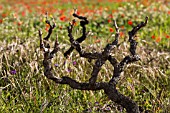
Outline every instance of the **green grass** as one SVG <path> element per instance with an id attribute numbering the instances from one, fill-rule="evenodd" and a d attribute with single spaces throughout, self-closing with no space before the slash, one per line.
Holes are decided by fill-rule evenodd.
<path id="1" fill-rule="evenodd" d="M 121 112 L 119 111 L 125 112 L 125 110 L 108 99 L 103 91 L 86 91 L 74 90 L 68 86 L 56 84 L 46 78 L 43 74 L 43 65 L 42 67 L 43 54 L 39 48 L 38 28 L 43 31 L 43 36 L 46 36 L 45 23 L 40 18 L 44 19 L 44 15 L 35 15 L 34 12 L 23 17 L 19 15 L 16 19 L 13 15 L 17 12 L 8 11 L 9 15 L 3 19 L 3 21 L 0 25 L 0 85 L 0 112 L 5 113 L 9 113 L 13 112 L 16 113 L 29 112 L 33 113 L 38 112 L 49 113 L 54 113 L 59 112 L 59 113 L 104 112 Z M 115 3 L 115 5 L 107 3 L 100 4 L 96 8 L 97 12 L 99 7 L 106 8 L 109 10 L 103 10 L 102 13 L 93 13 L 93 15 L 83 13 L 86 15 L 90 22 L 87 27 L 87 29 L 90 33 L 85 42 L 82 43 L 83 48 L 87 51 L 101 51 L 107 43 L 107 40 L 112 41 L 114 38 L 115 31 L 110 33 L 109 28 L 113 27 L 113 23 L 108 23 L 108 17 L 111 13 L 112 8 L 118 10 L 113 14 L 113 18 L 117 20 L 118 24 L 121 28 L 121 30 L 124 34 L 120 40 L 121 45 L 113 52 L 114 56 L 120 61 L 125 55 L 129 54 L 129 44 L 127 41 L 127 32 L 132 29 L 132 26 L 128 25 L 127 21 L 131 20 L 134 25 L 144 20 L 145 16 L 149 16 L 149 24 L 137 33 L 139 45 L 138 43 L 137 53 L 141 56 L 141 61 L 131 64 L 127 66 L 117 87 L 120 92 L 128 96 L 137 102 L 145 110 L 156 113 L 167 113 L 170 109 L 170 42 L 170 38 L 165 38 L 169 33 L 170 17 L 167 11 L 170 11 L 168 4 L 157 3 L 153 3 L 148 6 L 143 6 L 141 5 L 137 7 L 132 2 L 131 4 L 127 3 Z M 55 19 L 57 26 L 50 39 L 52 45 L 57 34 L 58 33 L 61 51 L 60 51 L 53 60 L 53 64 L 59 64 L 59 68 L 54 66 L 56 76 L 64 76 L 66 75 L 82 82 L 86 81 L 90 78 L 94 61 L 90 62 L 86 59 L 80 58 L 77 52 L 75 51 L 70 55 L 69 59 L 63 58 L 63 52 L 66 51 L 70 44 L 68 39 L 66 27 L 71 19 L 70 17 L 66 22 L 59 21 L 60 14 L 57 12 L 52 14 Z M 98 81 L 109 81 L 112 75 L 113 71 L 108 61 L 103 66 L 99 74 Z M 60 7 L 66 10 L 65 15 L 70 15 L 73 5 L 71 4 L 60 6 Z M 81 29 L 79 23 L 75 28 L 73 33 L 75 37 L 81 36 Z M 156 38 L 161 36 L 161 41 L 156 43 L 156 39 L 151 38 L 154 34 Z M 16 70 L 16 74 L 11 74 L 10 70 Z M 66 72 L 69 67 L 73 72 Z M 22 21 L 20 27 L 16 22 Z M 77 61 L 76 65 L 71 64 L 73 61 Z M 101 43 L 94 43 L 99 39 Z M 156 11 L 152 10 L 157 7 Z"/>

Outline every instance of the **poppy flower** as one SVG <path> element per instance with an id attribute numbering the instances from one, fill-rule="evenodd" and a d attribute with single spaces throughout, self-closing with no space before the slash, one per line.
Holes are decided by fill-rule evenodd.
<path id="1" fill-rule="evenodd" d="M 0 23 L 4 22 L 2 21 L 4 20 L 0 19 Z"/>
<path id="2" fill-rule="evenodd" d="M 170 11 L 168 11 L 169 16 L 170 15 Z"/>
<path id="3" fill-rule="evenodd" d="M 119 28 L 123 29 L 126 27 L 122 26 Z"/>
<path id="4" fill-rule="evenodd" d="M 129 25 L 132 25 L 133 23 L 130 19 L 128 22 Z"/>
<path id="5" fill-rule="evenodd" d="M 23 12 L 21 13 L 23 17 L 26 15 L 25 11 L 21 11 Z"/>
<path id="6" fill-rule="evenodd" d="M 168 35 L 166 35 L 167 40 L 169 37 L 170 39 L 170 36 Z"/>
<path id="7" fill-rule="evenodd" d="M 4 7 L 0 5 L 0 10 L 4 9 L 2 8 Z"/>
<path id="8" fill-rule="evenodd" d="M 121 38 L 122 37 L 124 36 L 124 33 L 122 32 L 119 33 Z"/>
<path id="9" fill-rule="evenodd" d="M 109 31 L 112 32 L 115 30 L 113 28 L 109 28 Z"/>
<path id="10" fill-rule="evenodd" d="M 155 35 L 152 35 L 151 38 L 154 39 L 156 38 Z"/>
<path id="11" fill-rule="evenodd" d="M 66 19 L 66 17 L 67 16 L 64 15 L 60 16 L 60 20 L 63 21 L 67 20 Z"/>
<path id="12" fill-rule="evenodd" d="M 3 13 L 2 16 L 4 18 L 8 15 L 5 13 Z"/>
<path id="13" fill-rule="evenodd" d="M 108 19 L 108 23 L 111 23 L 112 22 L 111 19 Z"/>
<path id="14" fill-rule="evenodd" d="M 50 27 L 49 23 L 48 25 L 47 23 L 45 29 L 47 32 Z"/>
<path id="15" fill-rule="evenodd" d="M 22 21 L 20 21 L 16 24 L 18 24 L 18 26 L 22 25 Z"/>

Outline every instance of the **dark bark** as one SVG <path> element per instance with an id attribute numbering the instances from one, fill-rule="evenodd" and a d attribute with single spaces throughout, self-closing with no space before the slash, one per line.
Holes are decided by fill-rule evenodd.
<path id="1" fill-rule="evenodd" d="M 77 10 L 75 8 L 75 13 L 74 11 L 73 16 L 81 20 L 80 23 L 80 24 L 82 28 L 82 36 L 76 40 L 76 41 L 80 43 L 84 41 L 86 38 L 88 33 L 86 33 L 86 27 L 85 26 L 89 23 L 86 17 L 80 16 L 76 14 Z M 66 57 L 74 50 L 74 48 L 72 45 L 64 54 L 65 58 Z"/>
<path id="2" fill-rule="evenodd" d="M 74 89 L 85 90 L 94 90 L 92 91 L 100 90 L 104 90 L 105 93 L 111 100 L 125 108 L 128 113 L 138 113 L 140 112 L 137 103 L 128 97 L 120 93 L 119 92 L 116 88 L 116 84 L 117 84 L 120 78 L 121 72 L 125 71 L 124 70 L 125 65 L 140 60 L 140 58 L 136 53 L 136 49 L 137 43 L 134 39 L 136 32 L 147 24 L 148 19 L 147 16 L 145 22 L 142 22 L 133 28 L 129 33 L 130 51 L 131 55 L 126 56 L 121 60 L 123 61 L 118 62 L 118 60 L 110 55 L 111 51 L 118 45 L 119 33 L 119 29 L 116 23 L 116 21 L 114 21 L 114 25 L 116 30 L 116 33 L 115 38 L 111 44 L 107 44 L 103 52 L 99 53 L 88 53 L 82 50 L 81 47 L 80 43 L 86 38 L 85 33 L 86 30 L 85 25 L 89 23 L 88 22 L 86 17 L 80 16 L 75 13 L 74 12 L 73 16 L 83 20 L 80 23 L 83 28 L 83 36 L 76 40 L 75 41 L 73 36 L 72 35 L 72 30 L 75 24 L 71 23 L 68 27 L 68 35 L 70 39 L 71 46 L 69 50 L 68 51 L 70 52 L 66 52 L 65 55 L 67 55 L 72 52 L 73 49 L 77 49 L 76 50 L 80 55 L 80 57 L 84 57 L 90 59 L 95 59 L 96 61 L 92 72 L 91 77 L 88 82 L 81 83 L 69 77 L 65 76 L 59 78 L 54 75 L 51 61 L 54 55 L 58 52 L 59 48 L 59 44 L 57 39 L 57 37 L 55 43 L 54 48 L 51 52 L 50 50 L 48 42 L 49 37 L 53 30 L 49 30 L 49 34 L 42 41 L 42 35 L 41 31 L 39 31 L 40 43 L 40 47 L 44 52 L 44 58 L 43 62 L 44 70 L 44 75 L 49 79 L 59 84 L 66 84 L 70 86 L 70 87 Z M 102 66 L 108 59 L 112 65 L 114 69 L 113 75 L 110 81 L 108 82 L 96 82 L 97 78 L 97 76 Z"/>

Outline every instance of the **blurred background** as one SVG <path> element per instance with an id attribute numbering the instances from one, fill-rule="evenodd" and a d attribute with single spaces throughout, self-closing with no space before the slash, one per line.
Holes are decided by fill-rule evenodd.
<path id="1" fill-rule="evenodd" d="M 63 54 L 70 46 L 70 44 L 67 29 L 68 23 L 74 19 L 72 15 L 75 7 L 77 10 L 78 15 L 86 16 L 90 23 L 86 26 L 89 34 L 85 41 L 81 44 L 84 50 L 88 52 L 101 52 L 105 46 L 113 41 L 116 32 L 113 24 L 113 20 L 116 20 L 120 30 L 120 35 L 119 46 L 111 54 L 120 61 L 127 55 L 129 54 L 128 31 L 132 30 L 133 27 L 145 20 L 146 15 L 149 19 L 148 24 L 136 34 L 136 39 L 138 43 L 137 50 L 137 54 L 141 57 L 141 61 L 136 62 L 127 66 L 116 88 L 123 94 L 137 102 L 143 112 L 148 113 L 168 113 L 170 110 L 170 30 L 170 0 L 35 0 L 0 0 L 0 83 L 0 112 L 5 113 L 15 112 L 16 113 L 26 112 L 56 113 L 80 113 L 85 112 L 118 113 L 122 113 L 126 112 L 125 109 L 109 100 L 106 96 L 103 91 L 98 91 L 94 92 L 90 91 L 84 91 L 74 90 L 68 86 L 55 84 L 54 82 L 48 80 L 43 74 L 43 68 L 42 63 L 43 59 L 43 55 L 39 48 L 39 41 L 38 30 L 40 29 L 43 33 L 44 38 L 48 33 L 49 25 L 44 22 L 48 19 L 51 23 L 54 18 L 56 26 L 50 38 L 51 48 L 53 46 L 56 35 L 58 35 L 60 46 L 60 50 L 52 62 L 54 72 L 57 77 L 64 76 L 68 76 L 73 78 L 80 82 L 87 82 L 90 77 L 95 61 L 89 62 L 86 58 L 81 58 L 76 51 L 73 51 L 69 58 L 65 58 Z M 109 81 L 112 75 L 114 69 L 108 61 L 102 67 L 99 73 L 97 81 Z M 77 18 L 73 33 L 76 39 L 82 35 L 82 28 L 80 27 L 79 20 Z"/>

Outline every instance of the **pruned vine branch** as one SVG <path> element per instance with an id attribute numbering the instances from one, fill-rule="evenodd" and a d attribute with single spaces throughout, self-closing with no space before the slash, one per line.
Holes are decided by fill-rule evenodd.
<path id="1" fill-rule="evenodd" d="M 74 9 L 74 11 L 73 16 L 81 20 L 80 23 L 80 24 L 82 28 L 82 36 L 76 40 L 76 41 L 80 43 L 84 41 L 86 38 L 88 33 L 86 33 L 86 26 L 89 22 L 86 17 L 81 16 L 77 15 L 77 9 Z M 66 57 L 73 51 L 74 47 L 71 46 L 64 54 L 65 58 Z M 76 20 L 73 20 L 73 25 L 75 21 Z"/>
<path id="2" fill-rule="evenodd" d="M 43 40 L 42 37 L 42 33 L 39 29 L 40 45 L 40 49 L 43 50 L 44 56 L 43 64 L 44 68 L 44 75 L 49 79 L 50 79 L 59 84 L 66 84 L 70 86 L 70 87 L 74 89 L 85 90 L 94 90 L 92 91 L 100 90 L 104 90 L 105 93 L 111 100 L 125 108 L 128 113 L 140 113 L 139 108 L 137 104 L 132 100 L 128 97 L 120 93 L 119 92 L 116 88 L 116 84 L 118 83 L 120 76 L 121 72 L 125 71 L 124 70 L 125 65 L 139 60 L 140 58 L 136 53 L 136 49 L 137 43 L 134 37 L 137 32 L 138 31 L 147 24 L 148 20 L 148 17 L 146 17 L 145 22 L 142 22 L 136 26 L 130 31 L 127 33 L 129 34 L 130 50 L 131 55 L 126 56 L 121 60 L 123 61 L 118 62 L 118 60 L 112 56 L 110 54 L 114 48 L 118 45 L 119 37 L 120 34 L 118 25 L 117 24 L 115 20 L 114 22 L 114 26 L 116 30 L 116 33 L 115 38 L 112 42 L 112 43 L 106 45 L 103 52 L 89 53 L 85 51 L 83 51 L 81 46 L 80 43 L 86 39 L 86 26 L 84 26 L 88 24 L 88 21 L 86 17 L 80 16 L 76 14 L 76 9 L 73 15 L 73 16 L 81 20 L 80 23 L 81 27 L 83 28 L 83 32 L 81 37 L 75 40 L 73 35 L 72 34 L 73 29 L 75 20 L 68 25 L 70 26 L 67 27 L 69 39 L 71 44 L 71 46 L 68 51 L 65 52 L 64 55 L 65 56 L 69 55 L 73 50 L 74 49 L 79 53 L 80 57 L 82 57 L 96 60 L 93 69 L 91 76 L 91 77 L 88 82 L 81 83 L 69 77 L 65 76 L 64 76 L 60 78 L 55 76 L 53 72 L 52 63 L 52 59 L 59 49 L 59 44 L 57 38 L 57 36 L 54 46 L 54 48 L 51 52 L 48 42 L 48 40 L 55 26 L 55 22 L 52 26 L 49 21 L 45 22 L 50 25 L 49 32 L 48 30 L 48 34 Z M 96 82 L 98 74 L 102 66 L 107 60 L 110 62 L 114 69 L 114 71 L 111 79 L 107 82 Z"/>

